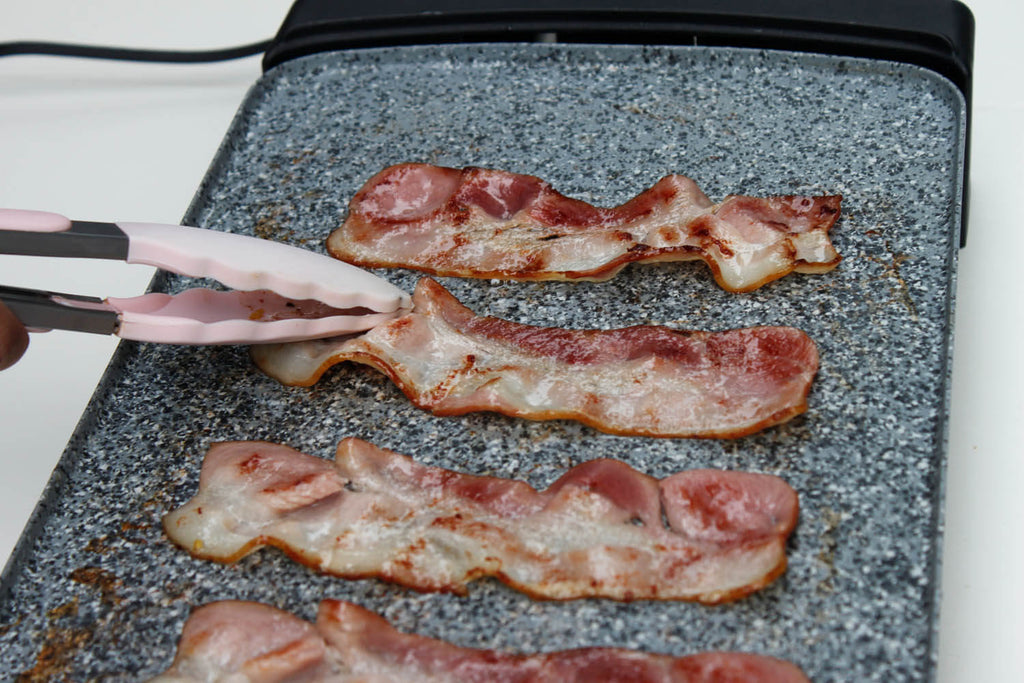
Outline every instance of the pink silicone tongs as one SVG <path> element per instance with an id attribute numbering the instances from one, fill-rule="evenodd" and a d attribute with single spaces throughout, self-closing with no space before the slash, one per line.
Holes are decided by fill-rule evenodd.
<path id="1" fill-rule="evenodd" d="M 112 259 L 153 266 L 187 276 L 213 278 L 235 291 L 191 289 L 175 296 L 155 292 L 138 297 L 102 299 L 0 286 L 0 298 L 32 330 L 63 329 L 110 334 L 133 340 L 180 344 L 225 344 L 278 342 L 334 336 L 365 330 L 412 309 L 410 295 L 374 274 L 321 254 L 249 236 L 190 227 L 140 223 L 105 223 L 74 221 L 55 213 L 0 208 L 0 254 Z"/>

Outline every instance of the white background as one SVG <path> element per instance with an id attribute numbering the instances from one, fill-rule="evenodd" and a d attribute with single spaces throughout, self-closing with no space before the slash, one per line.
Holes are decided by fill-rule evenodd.
<path id="1" fill-rule="evenodd" d="M 960 254 L 940 633 L 938 681 L 1024 682 L 1024 581 L 1020 578 L 1024 560 L 1024 427 L 1022 321 L 1024 232 L 1020 208 L 1024 187 L 1024 100 L 1022 88 L 1024 10 L 1016 0 L 968 0 L 977 20 L 969 246 Z M 0 206 L 52 210 L 82 220 L 131 220 L 178 223 L 248 88 L 260 75 L 259 58 L 202 66 L 146 65 L 44 57 L 0 58 Z M 54 331 L 34 336 L 24 361 L 0 375 L 0 560 L 7 558 L 115 348 L 115 339 Z M 289 0 L 36 0 L 30 3 L 5 0 L 0 11 L 0 42 L 31 39 L 173 49 L 204 49 L 245 44 L 273 36 L 290 6 Z M 142 292 L 153 272 L 148 268 L 119 264 L 0 256 L 0 283 L 96 295 L 131 296 Z"/>

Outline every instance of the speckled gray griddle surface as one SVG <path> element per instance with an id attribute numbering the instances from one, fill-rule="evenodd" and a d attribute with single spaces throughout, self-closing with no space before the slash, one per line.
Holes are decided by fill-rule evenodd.
<path id="1" fill-rule="evenodd" d="M 842 193 L 844 215 L 832 233 L 844 260 L 832 274 L 791 276 L 747 295 L 720 291 L 701 263 L 631 267 L 608 283 L 509 283 L 443 280 L 473 309 L 527 323 L 577 327 L 620 327 L 644 322 L 710 330 L 757 324 L 795 325 L 807 331 L 820 347 L 821 368 L 804 417 L 736 441 L 616 438 L 567 422 L 525 422 L 487 414 L 441 419 L 413 408 L 383 375 L 358 365 L 337 367 L 312 389 L 282 387 L 255 370 L 244 347 L 194 348 L 122 343 L 4 577 L 0 621 L 0 671 L 137 681 L 169 665 L 182 623 L 192 607 L 223 597 L 260 600 L 311 617 L 322 597 L 346 598 L 382 613 L 398 627 L 468 646 L 530 651 L 609 644 L 679 654 L 711 649 L 753 650 L 793 660 L 817 682 L 927 680 L 933 673 L 953 282 L 959 210 L 963 104 L 952 85 L 924 70 L 882 62 L 728 49 L 509 45 L 402 48 L 325 54 L 292 62 L 268 72 L 248 96 L 185 220 L 209 228 L 247 233 L 319 250 L 360 184 L 387 164 L 408 161 L 485 166 L 539 175 L 567 194 L 603 205 L 620 204 L 670 172 L 688 174 L 716 201 L 729 193 Z M 161 516 L 193 494 L 203 453 L 217 440 L 267 439 L 331 458 L 337 440 L 353 434 L 431 464 L 547 485 L 575 462 L 611 456 L 658 477 L 695 466 L 746 469 L 780 474 L 800 493 L 802 509 L 785 576 L 758 595 L 717 608 L 683 603 L 535 602 L 492 581 L 477 582 L 466 597 L 418 593 L 372 580 L 349 582 L 321 576 L 266 548 L 229 567 L 194 559 L 170 544 L 160 529 Z M 417 275 L 394 270 L 384 275 L 411 291 Z M 181 280 L 166 277 L 158 288 L 181 289 Z"/>

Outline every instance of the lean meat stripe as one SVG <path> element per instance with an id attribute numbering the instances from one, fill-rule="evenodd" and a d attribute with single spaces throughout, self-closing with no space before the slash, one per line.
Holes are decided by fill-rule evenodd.
<path id="1" fill-rule="evenodd" d="M 461 647 L 441 640 L 399 632 L 382 617 L 352 603 L 335 600 L 321 601 L 315 625 L 276 608 L 253 602 L 231 601 L 214 602 L 196 609 L 185 623 L 173 665 L 151 683 L 306 681 L 310 683 L 406 683 L 411 680 L 438 683 L 565 683 L 599 681 L 618 683 L 809 683 L 803 673 L 790 663 L 767 656 L 730 652 L 711 652 L 681 657 L 646 653 L 618 648 L 589 648 L 532 655 L 522 655 Z"/>
<path id="2" fill-rule="evenodd" d="M 332 365 L 348 360 L 371 365 L 390 377 L 414 404 L 437 415 L 450 416 L 485 410 L 533 420 L 572 419 L 608 433 L 661 437 L 740 437 L 783 422 L 806 410 L 806 399 L 818 367 L 817 347 L 805 333 L 790 327 L 760 327 L 719 332 L 687 332 L 656 326 L 640 326 L 611 330 L 576 330 L 536 327 L 474 314 L 435 281 L 424 277 L 415 288 L 413 312 L 382 324 L 360 336 L 252 347 L 253 358 L 262 371 L 288 385 L 311 385 Z"/>
<path id="3" fill-rule="evenodd" d="M 196 557 L 232 563 L 261 546 L 276 546 L 293 558 L 324 573 L 351 579 L 377 577 L 422 591 L 465 592 L 470 581 L 489 575 L 533 597 L 558 600 L 588 597 L 690 600 L 712 604 L 740 598 L 767 585 L 786 569 L 785 545 L 798 517 L 797 493 L 773 475 L 711 470 L 683 471 L 659 481 L 615 460 L 595 460 L 574 467 L 541 493 L 521 481 L 469 475 L 416 463 L 409 458 L 352 437 L 341 441 L 334 462 L 266 442 L 230 442 L 213 445 L 202 465 L 198 493 L 163 519 L 168 537 Z"/>
<path id="4" fill-rule="evenodd" d="M 424 164 L 402 164 L 385 169 L 369 180 L 351 200 L 346 221 L 328 237 L 327 248 L 333 256 L 357 265 L 373 267 L 409 267 L 436 275 L 519 280 L 608 280 L 630 262 L 704 260 L 723 289 L 739 292 L 752 290 L 791 272 L 818 273 L 829 271 L 841 261 L 827 234 L 840 215 L 841 196 L 778 196 L 762 198 L 732 195 L 716 205 L 687 177 L 671 174 L 620 207 L 602 208 L 560 194 L 541 178 L 482 168 L 453 169 Z"/>

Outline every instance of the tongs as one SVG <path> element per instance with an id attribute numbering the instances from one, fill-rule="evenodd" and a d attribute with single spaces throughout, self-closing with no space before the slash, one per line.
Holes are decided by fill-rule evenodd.
<path id="1" fill-rule="evenodd" d="M 117 223 L 74 221 L 55 213 L 0 208 L 0 254 L 123 260 L 133 264 L 143 264 L 191 277 L 215 279 L 233 291 L 194 288 L 173 296 L 158 292 L 130 298 L 100 298 L 0 286 L 0 298 L 31 331 L 58 329 L 117 335 L 125 339 L 176 344 L 228 344 L 278 342 L 327 337 L 367 330 L 412 308 L 410 295 L 380 277 L 322 254 L 279 243 L 238 234 L 174 225 L 121 222 Z"/>

